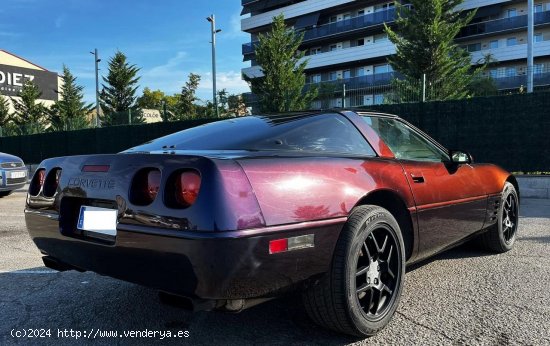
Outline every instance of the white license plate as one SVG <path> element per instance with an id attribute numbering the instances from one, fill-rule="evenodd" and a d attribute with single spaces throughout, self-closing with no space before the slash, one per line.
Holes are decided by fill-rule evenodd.
<path id="1" fill-rule="evenodd" d="M 111 236 L 116 236 L 117 216 L 118 211 L 117 210 L 102 208 L 87 206 L 81 206 L 77 227 L 80 230 Z"/>
<path id="2" fill-rule="evenodd" d="M 14 171 L 16 172 L 12 172 L 8 173 L 11 175 L 9 177 L 13 179 L 22 178 L 26 177 L 26 171 Z"/>

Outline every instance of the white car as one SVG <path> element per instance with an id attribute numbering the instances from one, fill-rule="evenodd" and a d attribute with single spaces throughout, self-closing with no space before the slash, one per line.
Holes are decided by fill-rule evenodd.
<path id="1" fill-rule="evenodd" d="M 10 194 L 15 190 L 22 188 L 26 184 L 27 180 L 27 169 L 22 159 L 18 157 L 4 153 L 0 153 L 0 198 L 4 197 Z"/>

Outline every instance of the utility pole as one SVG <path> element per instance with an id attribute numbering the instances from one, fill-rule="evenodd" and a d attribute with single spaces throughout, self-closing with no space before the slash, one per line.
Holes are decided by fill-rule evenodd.
<path id="1" fill-rule="evenodd" d="M 533 55 L 534 33 L 534 7 L 533 0 L 528 0 L 528 39 L 527 50 L 528 48 L 527 57 L 527 92 L 532 94 L 534 87 L 534 59 Z"/>
<path id="2" fill-rule="evenodd" d="M 211 25 L 211 33 L 212 55 L 212 68 L 213 90 L 213 103 L 215 110 L 215 115 L 217 119 L 219 117 L 219 113 L 217 97 L 216 74 L 216 34 L 222 31 L 221 29 L 216 29 L 215 19 L 215 15 L 213 14 L 207 18 Z"/>
<path id="3" fill-rule="evenodd" d="M 98 56 L 98 52 L 97 48 L 93 51 L 95 52 L 89 52 L 94 55 L 95 67 L 95 72 L 96 92 L 96 127 L 99 127 L 100 125 L 99 117 L 100 115 L 99 93 L 99 63 L 101 60 Z"/>

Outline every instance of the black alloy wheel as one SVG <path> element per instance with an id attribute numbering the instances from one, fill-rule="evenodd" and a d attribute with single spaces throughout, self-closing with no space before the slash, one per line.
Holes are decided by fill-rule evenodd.
<path id="1" fill-rule="evenodd" d="M 356 277 L 355 283 L 356 297 L 367 319 L 374 321 L 378 320 L 385 315 L 386 311 L 391 305 L 392 301 L 395 297 L 396 289 L 400 280 L 398 244 L 397 240 L 388 225 L 380 225 L 380 227 L 372 231 L 366 238 L 357 254 Z"/>
<path id="2" fill-rule="evenodd" d="M 400 226 L 392 214 L 386 209 L 372 205 L 355 207 L 342 231 L 334 252 L 330 271 L 309 286 L 302 296 L 306 310 L 313 321 L 322 326 L 346 334 L 362 337 L 371 336 L 377 333 L 389 323 L 398 306 L 402 290 L 405 270 L 405 248 Z"/>
<path id="3" fill-rule="evenodd" d="M 481 235 L 481 241 L 484 248 L 489 251 L 497 253 L 503 253 L 511 250 L 513 247 L 517 238 L 519 219 L 519 196 L 514 186 L 510 183 L 506 182 L 503 190 L 497 215 L 497 219 L 496 223 L 488 228 L 486 232 Z"/>

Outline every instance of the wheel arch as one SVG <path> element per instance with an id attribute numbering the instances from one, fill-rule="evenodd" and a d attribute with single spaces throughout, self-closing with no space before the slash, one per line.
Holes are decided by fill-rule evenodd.
<path id="1" fill-rule="evenodd" d="M 406 260 L 412 259 L 417 238 L 415 234 L 415 229 L 411 214 L 408 209 L 404 200 L 395 191 L 384 189 L 376 190 L 370 192 L 359 200 L 355 207 L 363 205 L 375 205 L 383 208 L 389 211 L 396 219 L 401 229 L 405 247 Z"/>
<path id="2" fill-rule="evenodd" d="M 506 182 L 508 182 L 512 184 L 516 190 L 516 192 L 518 196 L 518 200 L 521 201 L 520 191 L 519 186 L 519 184 L 517 180 L 514 175 L 509 175 L 506 180 Z"/>

